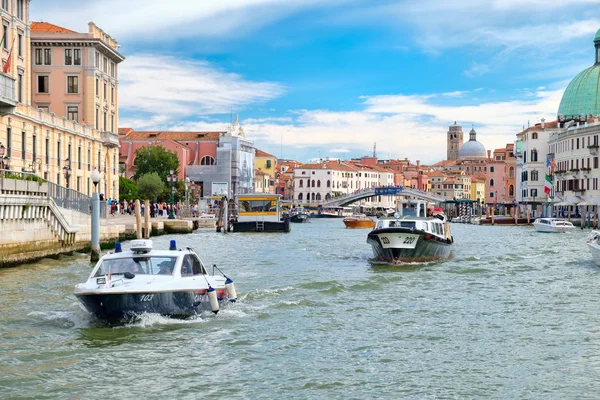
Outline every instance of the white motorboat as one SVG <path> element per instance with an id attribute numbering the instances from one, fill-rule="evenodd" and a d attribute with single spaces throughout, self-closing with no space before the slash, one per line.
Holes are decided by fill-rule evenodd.
<path id="1" fill-rule="evenodd" d="M 560 232 L 566 232 L 575 229 L 575 226 L 569 221 L 559 218 L 537 218 L 533 223 L 534 228 L 539 232 L 555 233 Z"/>
<path id="2" fill-rule="evenodd" d="M 367 241 L 372 247 L 375 260 L 395 264 L 406 262 L 423 262 L 446 258 L 450 256 L 453 240 L 447 220 L 443 214 L 435 214 L 431 216 L 426 216 L 426 202 L 417 202 L 416 207 L 411 214 L 402 216 L 399 212 L 393 217 L 385 217 L 377 221 L 375 228 L 368 234 Z"/>
<path id="3" fill-rule="evenodd" d="M 76 285 L 74 294 L 89 312 L 94 313 L 99 319 L 114 321 L 131 319 L 143 313 L 153 313 L 182 318 L 193 316 L 205 310 L 211 310 L 216 314 L 219 310 L 219 302 L 227 300 L 235 301 L 237 296 L 232 280 L 223 275 L 215 275 L 214 270 L 221 271 L 214 265 L 212 274 L 208 274 L 206 268 L 194 250 L 190 248 L 176 250 L 175 240 L 171 241 L 170 250 L 152 250 L 152 240 L 133 240 L 128 251 L 121 251 L 121 244 L 117 243 L 114 251 L 103 256 L 95 266 L 86 282 Z"/>
<path id="4" fill-rule="evenodd" d="M 298 206 L 300 207 L 291 208 L 289 215 L 290 215 L 290 221 L 296 223 L 298 223 L 309 222 L 310 218 L 310 213 L 303 207 Z"/>
<path id="5" fill-rule="evenodd" d="M 595 263 L 600 266 L 600 231 L 596 230 L 592 230 L 588 236 L 586 243 L 589 248 Z"/>

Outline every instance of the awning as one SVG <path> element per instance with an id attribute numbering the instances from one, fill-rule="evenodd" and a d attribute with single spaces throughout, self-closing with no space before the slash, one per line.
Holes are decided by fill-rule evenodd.
<path id="1" fill-rule="evenodd" d="M 591 203 L 586 201 L 582 201 L 577 203 L 577 206 L 592 206 L 595 205 Z"/>
<path id="2" fill-rule="evenodd" d="M 564 201 L 559 203 L 553 204 L 556 206 L 571 206 L 575 205 L 574 203 L 570 202 L 568 202 Z"/>

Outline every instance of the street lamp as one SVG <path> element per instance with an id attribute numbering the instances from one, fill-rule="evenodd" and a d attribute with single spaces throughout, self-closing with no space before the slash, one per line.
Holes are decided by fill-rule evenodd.
<path id="1" fill-rule="evenodd" d="M 168 219 L 175 219 L 174 212 L 174 197 L 175 187 L 174 187 L 177 181 L 177 177 L 174 172 L 176 172 L 174 170 L 170 170 L 170 174 L 167 176 L 167 180 L 171 187 L 170 207 L 170 211 Z"/>
<path id="2" fill-rule="evenodd" d="M 67 190 L 69 187 L 69 180 L 72 172 L 70 160 L 68 159 L 66 159 L 67 165 L 66 164 L 64 168 L 63 166 L 63 173 L 65 177 L 66 185 Z"/>
<path id="3" fill-rule="evenodd" d="M 97 190 L 97 186 L 100 181 L 101 176 L 98 170 L 95 168 L 91 175 L 91 179 L 94 185 L 94 191 L 92 194 L 92 210 L 91 233 L 91 261 L 94 262 L 99 260 L 100 256 L 100 204 L 99 195 Z"/>

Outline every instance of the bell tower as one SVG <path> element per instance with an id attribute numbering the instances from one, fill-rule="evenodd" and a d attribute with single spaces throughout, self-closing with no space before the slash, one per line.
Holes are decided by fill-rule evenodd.
<path id="1" fill-rule="evenodd" d="M 462 127 L 455 121 L 453 125 L 450 125 L 449 130 L 447 133 L 447 160 L 454 160 L 458 159 L 459 151 L 463 143 L 463 134 Z"/>

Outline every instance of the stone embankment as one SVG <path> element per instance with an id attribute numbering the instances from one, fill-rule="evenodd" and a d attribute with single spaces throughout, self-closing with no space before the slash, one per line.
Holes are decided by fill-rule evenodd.
<path id="1" fill-rule="evenodd" d="M 6 195 L 0 194 L 0 267 L 13 266 L 47 257 L 87 250 L 91 243 L 91 216 L 85 213 L 60 207 L 48 196 L 30 196 L 23 194 Z M 136 239 L 137 235 L 137 228 L 135 216 L 123 215 L 109 216 L 101 220 L 100 231 L 101 244 L 108 245 L 120 240 Z M 198 227 L 198 221 L 184 220 L 152 219 L 151 224 L 151 235 L 158 235 L 168 233 L 189 233 Z"/>

